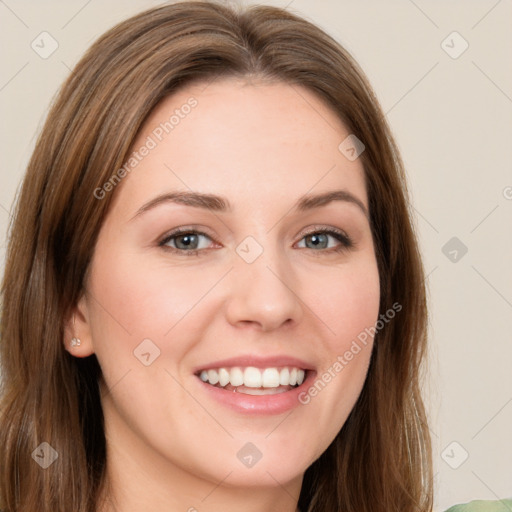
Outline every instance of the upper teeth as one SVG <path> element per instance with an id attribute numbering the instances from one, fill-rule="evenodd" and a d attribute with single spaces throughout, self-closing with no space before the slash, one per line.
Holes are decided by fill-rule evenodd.
<path id="1" fill-rule="evenodd" d="M 261 369 L 254 367 L 248 367 L 244 368 L 236 367 L 231 368 L 223 368 L 203 370 L 200 374 L 200 379 L 213 385 L 219 384 L 222 388 L 230 384 L 233 386 L 243 386 L 255 388 L 263 387 L 266 388 L 275 388 L 289 385 L 293 386 L 302 384 L 305 376 L 305 370 L 294 367 L 286 367 L 279 369 L 274 367 Z"/>

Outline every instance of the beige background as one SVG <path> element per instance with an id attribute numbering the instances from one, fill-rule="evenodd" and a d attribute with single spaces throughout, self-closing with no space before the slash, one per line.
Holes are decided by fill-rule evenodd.
<path id="1" fill-rule="evenodd" d="M 345 45 L 363 67 L 375 89 L 400 146 L 408 172 L 429 285 L 431 316 L 431 358 L 429 382 L 424 388 L 428 394 L 435 463 L 436 511 L 472 499 L 496 499 L 512 496 L 512 352 L 510 329 L 512 317 L 512 26 L 512 2 L 508 0 L 453 1 L 401 0 L 386 1 L 326 0 L 270 0 L 269 4 L 286 7 L 314 21 Z M 0 107 L 2 114 L 0 192 L 0 263 L 3 271 L 9 211 L 51 98 L 83 52 L 96 37 L 118 21 L 158 3 L 150 0 L 90 0 L 54 1 L 0 0 L 1 48 Z M 43 30 L 49 32 L 59 45 L 53 54 L 44 60 L 30 46 Z M 454 235 L 467 247 L 468 253 L 454 261 L 453 247 L 441 250 Z M 451 58 L 464 48 L 464 39 L 470 45 L 458 58 Z M 455 30 L 461 35 L 448 37 Z"/>

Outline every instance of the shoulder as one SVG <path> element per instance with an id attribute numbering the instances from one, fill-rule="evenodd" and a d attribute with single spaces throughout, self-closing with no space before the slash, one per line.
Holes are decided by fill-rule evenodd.
<path id="1" fill-rule="evenodd" d="M 512 512 L 512 498 L 508 498 L 500 500 L 493 501 L 481 500 L 475 500 L 468 503 L 456 505 L 449 508 L 444 512 Z"/>

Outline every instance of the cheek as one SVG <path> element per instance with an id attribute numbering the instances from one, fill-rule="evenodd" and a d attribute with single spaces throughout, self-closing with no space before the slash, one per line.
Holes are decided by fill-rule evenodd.
<path id="1" fill-rule="evenodd" d="M 101 367 L 108 388 L 115 386 L 123 379 L 124 386 L 132 387 L 129 382 L 136 383 L 130 393 L 133 397 L 126 403 L 129 410 L 131 401 L 137 395 L 139 404 L 147 402 L 147 396 L 156 397 L 160 391 L 174 384 L 168 373 L 182 376 L 182 364 L 196 344 L 203 339 L 212 315 L 218 314 L 219 304 L 213 301 L 213 294 L 209 293 L 225 270 L 214 266 L 200 271 L 192 266 L 174 265 L 127 250 L 107 254 L 108 247 L 97 251 L 96 263 L 91 274 L 90 287 L 94 298 L 91 302 L 93 316 L 91 320 L 93 348 Z M 125 378 L 129 371 L 129 379 Z"/>
<path id="2" fill-rule="evenodd" d="M 332 439 L 343 425 L 354 406 L 364 384 L 373 347 L 373 330 L 379 317 L 380 287 L 378 269 L 374 258 L 343 270 L 337 277 L 331 275 L 330 286 L 324 289 L 325 293 L 316 293 L 316 305 L 312 309 L 319 312 L 319 316 L 326 327 L 323 339 L 323 359 L 314 383 L 299 397 L 301 402 L 312 411 L 310 417 L 314 417 L 316 422 L 324 428 L 325 439 Z"/>
<path id="3" fill-rule="evenodd" d="M 330 274 L 326 280 L 328 286 L 322 288 L 322 293 L 316 292 L 316 303 L 314 309 L 327 328 L 331 336 L 326 335 L 325 339 L 328 344 L 328 351 L 330 355 L 346 350 L 350 345 L 351 341 L 370 327 L 374 326 L 378 318 L 380 298 L 380 285 L 377 264 L 374 258 L 369 259 Z"/>
<path id="4" fill-rule="evenodd" d="M 93 324 L 97 327 L 94 337 L 97 344 L 103 340 L 116 345 L 133 344 L 134 348 L 144 338 L 159 340 L 170 338 L 179 327 L 181 323 L 213 285 L 215 276 L 210 280 L 204 272 L 199 273 L 190 268 L 180 267 L 169 267 L 162 263 L 134 254 L 124 253 L 115 258 L 105 258 L 98 254 L 98 262 L 91 276 L 91 287 L 95 317 Z"/>

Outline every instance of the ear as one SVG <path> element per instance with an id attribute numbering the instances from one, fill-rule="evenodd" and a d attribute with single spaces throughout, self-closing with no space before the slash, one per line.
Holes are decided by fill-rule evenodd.
<path id="1" fill-rule="evenodd" d="M 92 341 L 91 330 L 89 315 L 88 305 L 85 292 L 83 293 L 76 305 L 72 308 L 68 316 L 65 320 L 64 327 L 64 340 L 63 338 L 64 347 L 70 354 L 76 357 L 87 357 L 94 353 Z M 72 343 L 72 339 L 80 340 L 79 344 L 77 343 Z"/>

